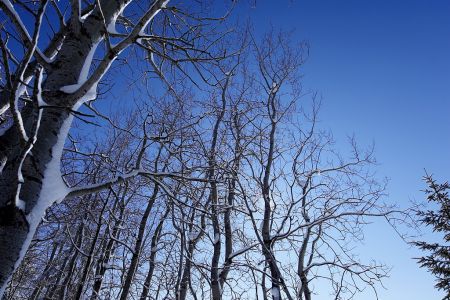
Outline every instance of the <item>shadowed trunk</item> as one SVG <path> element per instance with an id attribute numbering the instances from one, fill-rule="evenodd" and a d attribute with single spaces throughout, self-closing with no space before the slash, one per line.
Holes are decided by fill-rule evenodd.
<path id="1" fill-rule="evenodd" d="M 147 205 L 140 223 L 137 238 L 135 245 L 133 254 L 131 259 L 130 266 L 126 275 L 120 299 L 122 300 L 126 300 L 136 271 L 139 260 L 140 255 L 146 226 L 147 225 L 147 221 L 159 191 L 159 187 L 156 185 L 150 198 Z"/>
<path id="2" fill-rule="evenodd" d="M 115 219 L 112 231 L 110 233 L 108 227 L 107 234 L 109 234 L 109 239 L 102 250 L 101 258 L 99 259 L 94 278 L 94 285 L 92 289 L 91 300 L 93 300 L 99 297 L 100 290 L 103 282 L 104 276 L 107 270 L 107 266 L 111 257 L 113 253 L 113 247 L 115 244 L 119 234 L 120 228 L 121 223 L 122 225 L 122 220 L 126 205 L 124 199 L 127 194 L 127 185 L 124 189 L 119 206 L 119 216 Z"/>
<path id="3" fill-rule="evenodd" d="M 57 250 L 60 245 L 58 243 L 54 243 L 53 246 L 51 254 L 45 268 L 40 277 L 39 283 L 36 286 L 30 298 L 32 300 L 40 299 L 39 298 L 39 296 L 43 287 L 41 284 L 41 281 L 47 279 L 48 273 L 50 269 L 52 266 L 55 255 Z"/>
<path id="4" fill-rule="evenodd" d="M 107 206 L 108 201 L 106 200 L 99 214 L 97 222 L 97 227 L 93 238 L 91 244 L 88 254 L 87 260 L 86 260 L 84 268 L 82 272 L 82 276 L 78 284 L 78 288 L 76 293 L 74 299 L 82 299 L 83 291 L 85 287 L 86 280 L 88 276 L 91 269 L 93 258 L 94 260 L 94 253 L 98 238 L 101 230 L 102 225 L 102 220 L 104 212 Z M 93 199 L 94 202 L 98 199 Z"/>
<path id="5" fill-rule="evenodd" d="M 74 253 L 70 259 L 67 269 L 66 275 L 62 284 L 62 290 L 60 291 L 60 295 L 59 299 L 67 299 L 66 295 L 76 266 L 76 261 L 78 257 L 79 252 L 78 249 L 80 249 L 82 245 L 84 233 L 84 223 L 80 223 L 77 233 L 76 240 L 76 247 L 74 244 L 74 248 L 77 248 Z M 53 299 L 54 295 L 58 288 L 56 285 L 56 289 L 45 299 Z"/>
<path id="6" fill-rule="evenodd" d="M 0 295 L 2 295 L 13 272 L 17 268 L 27 249 L 40 220 L 45 215 L 45 211 L 55 200 L 60 200 L 66 196 L 62 194 L 56 198 L 50 194 L 46 194 L 42 192 L 57 180 L 54 173 L 60 170 L 52 170 L 51 174 L 47 173 L 49 166 L 59 168 L 60 155 L 71 124 L 72 118 L 70 111 L 79 100 L 60 91 L 61 87 L 78 83 L 79 75 L 93 45 L 103 37 L 104 26 L 98 26 L 102 20 L 99 9 L 95 9 L 93 13 L 82 23 L 78 20 L 67 25 L 67 34 L 56 57 L 45 70 L 46 77 L 41 88 L 43 92 L 42 96 L 47 105 L 52 107 L 38 108 L 28 103 L 22 110 L 25 130 L 30 137 L 37 136 L 35 141 L 30 140 L 25 148 L 22 142 L 18 140 L 19 134 L 16 125 L 9 128 L 0 138 L 0 159 L 3 167 L 0 173 L 0 188 L 2 192 L 0 198 Z M 127 1 L 113 0 L 103 0 L 103 14 L 108 23 L 113 16 Z M 16 205 L 19 198 L 24 204 L 24 209 Z M 39 108 L 43 111 L 40 121 L 37 117 Z M 1 94 L 2 98 L 10 93 Z"/>
<path id="7" fill-rule="evenodd" d="M 155 267 L 155 260 L 157 252 L 157 247 L 164 222 L 169 212 L 169 209 L 167 209 L 164 215 L 161 219 L 156 228 L 152 238 L 151 245 L 151 250 L 149 261 L 149 268 L 144 284 L 143 290 L 140 297 L 140 300 L 145 300 L 147 299 L 151 281 Z"/>

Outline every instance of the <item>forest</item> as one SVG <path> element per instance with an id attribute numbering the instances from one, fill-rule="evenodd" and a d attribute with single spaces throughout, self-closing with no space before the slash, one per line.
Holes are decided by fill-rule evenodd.
<path id="1" fill-rule="evenodd" d="M 374 145 L 360 142 L 351 134 L 340 148 L 331 130 L 321 125 L 322 96 L 303 85 L 304 67 L 311 55 L 309 41 L 296 39 L 293 33 L 275 25 L 263 31 L 247 19 L 235 17 L 243 6 L 259 4 L 240 1 L 96 0 L 0 0 L 0 298 L 5 299 L 215 299 L 319 299 L 316 295 L 325 295 L 326 299 L 356 299 L 361 292 L 376 300 L 392 268 L 377 257 L 366 259 L 360 256 L 356 244 L 364 243 L 366 226 L 379 221 L 391 229 L 389 234 L 405 243 L 433 253 L 417 261 L 437 277 L 437 288 L 450 295 L 450 203 L 447 183 L 436 182 L 431 175 L 425 174 L 423 202 L 427 199 L 440 209 L 435 213 L 418 204 L 400 205 L 388 197 L 388 180 L 377 172 L 378 165 Z M 445 235 L 443 246 L 419 241 L 411 234 L 427 224 Z"/>

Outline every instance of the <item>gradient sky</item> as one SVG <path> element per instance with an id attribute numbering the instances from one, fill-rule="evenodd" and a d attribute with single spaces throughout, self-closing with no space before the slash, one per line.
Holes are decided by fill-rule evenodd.
<path id="1" fill-rule="evenodd" d="M 425 198 L 421 190 L 425 188 L 421 178 L 426 170 L 440 180 L 450 180 L 450 1 L 400 1 L 312 0 L 274 1 L 257 1 L 254 7 L 249 6 L 243 10 L 255 23 L 254 28 L 262 32 L 271 26 L 288 30 L 295 28 L 294 39 L 310 41 L 310 57 L 303 70 L 305 88 L 317 91 L 323 96 L 323 107 L 320 118 L 322 127 L 331 128 L 337 141 L 344 141 L 347 135 L 355 134 L 361 144 L 375 143 L 379 174 L 390 178 L 389 199 L 406 208 L 410 200 L 421 200 Z M 433 277 L 424 269 L 420 269 L 412 257 L 421 254 L 400 240 L 388 226 L 377 223 L 368 227 L 366 244 L 360 248 L 361 256 L 376 258 L 392 266 L 391 276 L 385 282 L 386 290 L 380 288 L 379 295 L 380 300 L 407 300 L 441 299 L 443 295 L 433 288 Z M 366 294 L 355 299 L 374 299 Z M 328 299 L 327 295 L 320 295 L 317 299 Z M 423 238 L 435 238 L 430 233 Z"/>
<path id="2" fill-rule="evenodd" d="M 308 41 L 310 45 L 310 56 L 303 70 L 305 89 L 317 91 L 324 99 L 320 118 L 321 126 L 332 130 L 337 141 L 345 141 L 346 136 L 354 134 L 362 145 L 375 144 L 379 175 L 390 177 L 389 200 L 406 208 L 410 200 L 421 200 L 425 198 L 422 189 L 426 188 L 421 179 L 425 169 L 441 181 L 450 179 L 450 0 L 405 1 L 345 0 L 289 0 L 281 1 L 259 0 L 248 0 L 247 5 L 238 5 L 237 14 L 244 18 L 251 17 L 256 30 L 263 32 L 272 25 L 277 29 L 296 29 L 293 38 Z M 368 227 L 365 244 L 358 249 L 362 257 L 375 258 L 393 267 L 390 278 L 384 281 L 386 289 L 379 289 L 380 300 L 430 300 L 442 298 L 442 294 L 433 289 L 433 277 L 424 269 L 420 269 L 412 258 L 421 254 L 402 241 L 390 227 L 378 222 Z M 373 294 L 363 294 L 355 298 L 359 300 L 373 299 Z M 318 295 L 315 300 L 329 300 L 328 295 Z M 429 232 L 424 238 L 435 238 Z"/>

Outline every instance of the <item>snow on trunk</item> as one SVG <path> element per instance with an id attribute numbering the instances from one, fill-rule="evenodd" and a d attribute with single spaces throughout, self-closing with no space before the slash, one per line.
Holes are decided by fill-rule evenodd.
<path id="1" fill-rule="evenodd" d="M 18 186 L 17 191 L 15 197 L 15 203 L 16 207 L 25 212 L 26 206 L 26 202 L 19 198 L 22 185 L 24 182 L 22 171 L 22 166 L 26 157 L 32 149 L 33 146 L 36 141 L 37 135 L 37 131 L 39 130 L 39 126 L 41 121 L 42 114 L 42 110 L 39 108 L 36 124 L 37 124 L 34 135 L 31 138 L 31 142 L 28 146 L 28 148 L 25 153 L 20 162 L 18 168 Z M 42 86 L 43 70 L 41 69 L 37 78 L 38 82 L 37 87 L 38 87 L 37 96 L 38 105 L 40 106 L 46 103 L 42 98 Z M 16 93 L 16 103 L 18 103 L 18 98 L 23 92 L 21 87 Z"/>
<path id="2" fill-rule="evenodd" d="M 213 245 L 214 244 L 215 244 L 219 243 L 220 239 L 220 235 L 219 234 L 215 234 L 214 237 Z"/>
<path id="3" fill-rule="evenodd" d="M 139 36 L 146 36 L 145 31 L 145 27 L 146 29 L 148 25 L 161 10 L 162 9 L 166 8 L 170 0 L 166 0 L 161 3 L 160 8 L 155 10 L 152 15 L 148 17 L 145 23 L 142 27 L 142 29 L 139 33 Z M 156 0 L 155 3 L 152 5 L 157 5 L 157 4 Z"/>
<path id="4" fill-rule="evenodd" d="M 192 241 L 194 240 L 199 236 L 200 232 L 198 231 L 190 231 L 192 232 L 188 232 L 187 235 L 187 241 Z"/>
<path id="5" fill-rule="evenodd" d="M 62 177 L 60 164 L 64 146 L 67 137 L 73 120 L 73 115 L 69 114 L 62 124 L 57 137 L 57 141 L 51 149 L 52 157 L 48 163 L 46 164 L 41 188 L 38 199 L 35 205 L 25 217 L 29 225 L 29 229 L 25 240 L 21 247 L 19 257 L 15 263 L 14 269 L 17 269 L 24 257 L 34 236 L 37 228 L 47 209 L 56 202 L 61 202 L 71 190 L 65 183 Z M 72 109 L 76 111 L 84 102 L 95 99 L 97 84 L 93 84 L 95 85 L 80 99 Z M 19 198 L 16 202 L 16 206 L 23 211 L 25 210 L 25 202 Z M 0 289 L 0 295 L 3 295 L 7 285 L 11 278 L 12 273 Z M 37 100 L 42 104 L 46 102 L 39 95 Z"/>
<path id="6" fill-rule="evenodd" d="M 89 73 L 89 71 L 91 67 L 94 55 L 98 46 L 100 42 L 95 42 L 97 43 L 94 43 L 88 54 L 82 67 L 79 75 L 78 82 L 75 84 L 64 86 L 59 89 L 64 92 L 69 94 L 74 93 L 87 81 Z"/>
<path id="7" fill-rule="evenodd" d="M 6 9 L 10 11 L 18 25 L 24 33 L 29 42 L 33 41 L 27 29 L 19 15 L 15 9 L 12 3 L 8 0 L 0 0 L 6 7 Z M 52 60 L 45 56 L 36 45 L 32 45 L 34 46 L 36 51 L 39 55 L 41 57 L 48 63 L 52 63 Z"/>
<path id="8" fill-rule="evenodd" d="M 272 287 L 271 290 L 273 300 L 281 300 L 281 296 L 279 287 Z"/>
<path id="9" fill-rule="evenodd" d="M 70 114 L 63 123 L 59 130 L 57 142 L 55 144 L 52 148 L 52 158 L 46 165 L 41 188 L 38 199 L 35 205 L 31 209 L 29 213 L 25 215 L 29 227 L 25 239 L 20 248 L 19 256 L 14 265 L 14 270 L 16 270 L 22 261 L 26 253 L 33 238 L 37 228 L 41 220 L 45 215 L 46 209 L 51 206 L 54 202 L 63 200 L 69 190 L 68 188 L 62 179 L 60 168 L 60 162 L 64 144 L 70 128 L 73 118 Z M 13 274 L 11 273 L 10 275 L 0 288 L 0 295 L 3 295 L 6 288 Z M 17 208 L 24 210 L 25 206 L 22 200 L 16 202 Z"/>
<path id="10" fill-rule="evenodd" d="M 29 232 L 20 252 L 20 256 L 15 265 L 15 270 L 19 266 L 24 257 L 39 224 L 41 220 L 45 215 L 46 210 L 56 201 L 61 202 L 68 193 L 69 189 L 62 179 L 60 168 L 60 163 L 64 145 L 67 136 L 73 120 L 73 115 L 70 115 L 64 122 L 59 132 L 57 142 L 52 149 L 52 158 L 46 166 L 43 179 L 42 186 L 38 200 L 32 210 L 25 216 L 29 224 Z"/>
<path id="11" fill-rule="evenodd" d="M 119 11 L 112 16 L 111 20 L 107 26 L 107 29 L 108 33 L 114 34 L 118 34 L 118 33 L 116 29 L 116 23 L 118 16 L 121 16 L 123 12 L 126 7 L 130 2 L 127 3 L 121 7 Z"/>

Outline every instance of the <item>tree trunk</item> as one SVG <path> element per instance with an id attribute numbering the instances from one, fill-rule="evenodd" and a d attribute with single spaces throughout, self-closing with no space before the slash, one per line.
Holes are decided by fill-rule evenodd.
<path id="1" fill-rule="evenodd" d="M 74 251 L 75 247 L 76 246 L 72 244 L 70 248 L 69 247 L 68 255 L 63 259 L 63 263 L 59 270 L 59 271 L 56 275 L 56 281 L 54 284 L 47 287 L 47 290 L 44 296 L 43 300 L 49 299 L 53 299 L 53 297 L 57 291 L 61 281 L 63 278 L 63 273 L 69 261 L 69 257 L 72 252 Z M 59 257 L 63 251 L 63 246 L 61 246 L 61 248 L 58 254 Z"/>
<path id="2" fill-rule="evenodd" d="M 52 107 L 40 108 L 43 114 L 37 127 L 36 140 L 28 146 L 28 151 L 18 139 L 19 133 L 14 125 L 0 137 L 0 161 L 5 161 L 0 176 L 0 188 L 2 192 L 0 198 L 0 296 L 2 295 L 13 272 L 17 268 L 24 256 L 38 225 L 46 210 L 55 200 L 61 200 L 66 196 L 60 185 L 55 189 L 55 182 L 63 184 L 59 171 L 60 157 L 72 120 L 71 109 L 76 109 L 75 104 L 80 101 L 61 91 L 62 87 L 78 83 L 79 75 L 92 48 L 102 37 L 104 33 L 104 28 L 100 10 L 98 8 L 82 23 L 78 21 L 70 24 L 65 38 L 57 55 L 45 72 L 47 76 L 42 86 L 43 98 L 47 105 Z M 36 122 L 37 109 L 32 105 L 26 105 L 22 111 L 22 115 L 24 119 L 24 128 L 30 137 L 34 137 L 33 126 Z M 104 17 L 107 22 L 124 6 L 126 0 L 103 0 L 102 4 Z M 26 205 L 24 209 L 16 206 L 19 199 Z"/>
<path id="3" fill-rule="evenodd" d="M 100 260 L 99 259 L 94 278 L 94 284 L 91 295 L 90 299 L 93 300 L 98 299 L 104 276 L 107 270 L 107 265 L 113 252 L 113 247 L 115 244 L 115 239 L 117 239 L 119 234 L 120 226 L 123 220 L 122 220 L 125 209 L 125 205 L 124 199 L 126 195 L 127 189 L 125 187 L 121 200 L 121 204 L 119 204 L 119 216 L 115 220 L 111 234 L 107 229 L 107 234 L 110 234 L 112 238 L 109 239 L 106 245 L 105 249 L 103 249 Z M 107 239 L 107 237 L 104 238 Z"/>
<path id="4" fill-rule="evenodd" d="M 47 279 L 48 272 L 52 266 L 55 255 L 57 250 L 60 245 L 58 243 L 54 243 L 50 257 L 47 263 L 45 268 L 40 277 L 40 279 L 35 288 L 30 298 L 31 300 L 35 300 L 38 299 L 42 289 L 42 286 L 41 281 Z"/>
<path id="5" fill-rule="evenodd" d="M 195 246 L 195 242 L 190 240 L 189 245 L 187 251 L 187 255 L 185 260 L 185 264 L 183 272 L 177 297 L 177 300 L 185 300 L 187 296 L 188 287 L 190 280 L 191 272 L 191 268 L 193 253 Z"/>
<path id="6" fill-rule="evenodd" d="M 204 231 L 205 227 L 205 215 L 203 212 L 201 216 L 201 231 L 198 236 L 192 239 L 192 237 L 189 237 L 188 245 L 185 256 L 184 268 L 182 271 L 180 281 L 176 287 L 176 300 L 185 300 L 187 296 L 188 288 L 190 284 L 192 263 L 196 244 L 199 240 Z M 196 215 L 195 209 L 190 216 L 189 231 L 192 232 L 194 225 L 194 219 Z M 181 239 L 181 248 L 184 248 L 184 239 Z M 180 272 L 182 267 L 182 258 L 181 256 L 180 265 Z M 184 234 L 180 227 L 178 229 L 182 235 Z"/>
<path id="7" fill-rule="evenodd" d="M 143 239 L 147 222 L 149 216 L 159 191 L 158 185 L 156 185 L 150 198 L 148 202 L 147 206 L 140 223 L 137 238 L 131 260 L 129 269 L 126 276 L 121 295 L 120 300 L 126 300 L 136 271 L 140 256 Z"/>
<path id="8" fill-rule="evenodd" d="M 221 99 L 221 106 L 213 129 L 211 146 L 209 155 L 208 168 L 208 178 L 210 182 L 210 186 L 211 190 L 210 194 L 211 208 L 211 217 L 214 235 L 213 246 L 213 254 L 211 262 L 210 276 L 211 286 L 211 291 L 213 300 L 221 300 L 222 289 L 219 278 L 219 261 L 221 254 L 221 236 L 219 218 L 219 213 L 218 209 L 219 201 L 217 185 L 215 176 L 216 170 L 216 161 L 217 143 L 219 132 L 219 128 L 225 113 L 226 104 L 225 91 L 224 88 Z"/>
<path id="9" fill-rule="evenodd" d="M 74 246 L 73 248 L 77 248 L 71 258 L 67 269 L 67 273 L 64 279 L 62 286 L 62 290 L 59 299 L 66 299 L 67 293 L 71 279 L 75 269 L 76 263 L 76 261 L 78 257 L 78 253 L 79 253 L 78 249 L 80 249 L 82 245 L 84 233 L 84 223 L 82 222 L 79 226 L 78 231 L 77 229 L 76 243 L 76 247 Z M 48 299 L 53 299 L 53 292 L 49 297 Z M 55 293 L 57 290 L 56 288 Z"/>
<path id="10" fill-rule="evenodd" d="M 140 297 L 140 300 L 146 300 L 148 295 L 149 290 L 151 281 L 155 267 L 155 260 L 157 252 L 157 247 L 164 222 L 169 212 L 169 209 L 167 209 L 164 215 L 157 226 L 153 235 L 151 243 L 151 250 L 149 262 L 149 268 L 144 284 L 143 290 Z"/>
<path id="11" fill-rule="evenodd" d="M 84 268 L 82 272 L 82 276 L 80 281 L 78 284 L 78 288 L 76 293 L 74 299 L 81 299 L 86 280 L 91 269 L 92 262 L 94 258 L 94 253 L 100 231 L 102 226 L 102 222 L 103 214 L 106 208 L 108 201 L 105 201 L 101 211 L 100 211 L 97 222 L 97 227 L 94 236 L 92 240 L 90 249 L 89 250 L 87 260 L 85 264 Z"/>
<path id="12" fill-rule="evenodd" d="M 59 137 L 66 139 L 68 126 L 72 122 L 72 117 L 68 111 L 52 108 L 43 109 L 41 122 L 39 128 L 38 138 L 32 150 L 33 156 L 27 156 L 21 169 L 24 181 L 21 185 L 19 199 L 26 203 L 25 210 L 19 209 L 16 205 L 16 194 L 19 184 L 17 180 L 18 169 L 20 166 L 18 161 L 20 154 L 17 148 L 8 155 L 8 161 L 0 175 L 0 188 L 2 192 L 0 199 L 0 286 L 5 286 L 13 271 L 19 264 L 29 246 L 35 231 L 49 204 L 47 196 L 54 195 L 40 195 L 45 181 L 49 186 L 51 180 L 59 180 L 51 177 L 52 175 L 46 173 L 47 166 L 53 164 L 55 159 L 58 167 L 63 144 L 58 143 Z M 11 136 L 7 133 L 14 134 L 13 130 L 6 133 L 1 137 L 7 139 Z"/>

